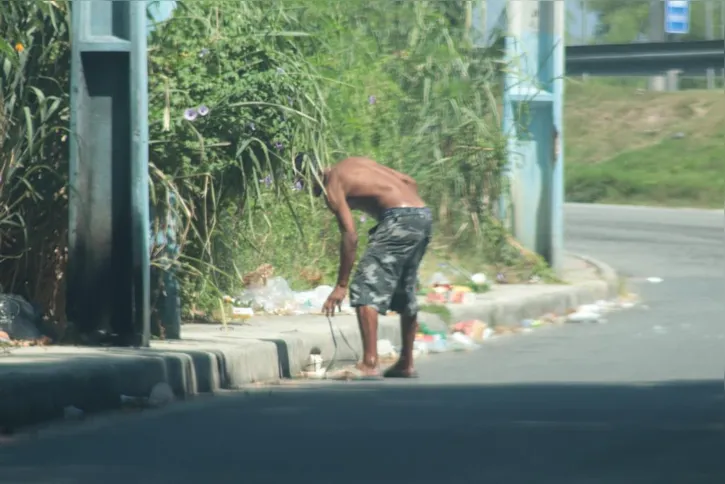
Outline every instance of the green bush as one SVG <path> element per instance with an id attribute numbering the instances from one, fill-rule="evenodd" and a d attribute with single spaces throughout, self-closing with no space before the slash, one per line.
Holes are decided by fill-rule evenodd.
<path id="1" fill-rule="evenodd" d="M 494 220 L 505 153 L 495 102 L 499 75 L 498 52 L 472 49 L 466 33 L 466 2 L 318 0 L 302 3 L 285 0 L 267 1 L 196 0 L 179 3 L 172 18 L 156 26 L 149 39 L 150 165 L 154 238 L 152 261 L 156 266 L 175 267 L 181 277 L 184 308 L 215 309 L 220 295 L 241 289 L 242 275 L 267 262 L 299 288 L 332 282 L 337 268 L 338 237 L 336 224 L 322 203 L 292 185 L 292 162 L 298 153 L 308 153 L 327 165 L 350 155 L 368 156 L 416 178 L 423 196 L 435 211 L 437 232 L 430 254 L 446 259 L 451 253 L 471 258 L 466 266 L 529 264 L 533 271 L 542 269 L 508 243 L 507 234 Z M 2 3 L 3 52 L 6 57 L 2 79 L 3 111 L 2 180 L 0 184 L 0 260 L 2 289 L 21 293 L 61 316 L 66 239 L 66 202 L 67 162 L 65 131 L 68 120 L 68 3 L 11 1 Z M 359 230 L 362 237 L 375 222 L 360 216 Z"/>
<path id="2" fill-rule="evenodd" d="M 292 25 L 282 10 L 253 2 L 213 1 L 180 3 L 174 17 L 153 32 L 150 43 L 150 127 L 152 172 L 154 176 L 157 225 L 163 226 L 168 194 L 173 194 L 180 203 L 177 212 L 182 220 L 178 243 L 183 247 L 180 260 L 186 299 L 196 299 L 201 294 L 217 297 L 219 291 L 230 290 L 238 272 L 234 255 L 243 239 L 238 236 L 252 227 L 254 207 L 269 198 L 261 196 L 269 189 L 290 208 L 291 187 L 288 162 L 297 152 L 317 153 L 323 157 L 324 103 L 317 90 L 317 82 L 309 64 L 295 46 L 294 39 L 305 34 L 289 29 Z"/>

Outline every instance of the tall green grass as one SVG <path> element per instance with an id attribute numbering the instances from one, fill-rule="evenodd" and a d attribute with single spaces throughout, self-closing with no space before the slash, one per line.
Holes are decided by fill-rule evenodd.
<path id="1" fill-rule="evenodd" d="M 69 11 L 67 2 L 7 1 L 0 4 L 0 292 L 21 294 L 43 307 L 51 318 L 64 319 L 64 272 L 66 255 L 67 209 L 67 150 L 69 55 Z"/>

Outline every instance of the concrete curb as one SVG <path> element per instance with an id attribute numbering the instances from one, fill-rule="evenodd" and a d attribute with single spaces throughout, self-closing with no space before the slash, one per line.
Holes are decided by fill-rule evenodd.
<path id="1" fill-rule="evenodd" d="M 608 297 L 611 298 L 618 296 L 620 289 L 620 276 L 611 266 L 599 260 L 586 255 L 578 254 L 568 254 L 586 262 L 593 266 L 596 270 L 600 278 L 607 283 L 610 292 Z"/>
<path id="2" fill-rule="evenodd" d="M 226 389 L 238 389 L 253 382 L 272 382 L 297 375 L 306 367 L 311 348 L 319 347 L 325 360 L 332 358 L 334 347 L 327 323 L 314 316 L 290 323 L 282 318 L 254 318 L 260 322 L 254 328 L 223 332 L 211 328 L 191 325 L 183 327 L 185 340 L 155 342 L 150 349 L 98 349 L 61 347 L 14 349 L 10 355 L 0 358 L 0 429 L 9 430 L 63 417 L 65 408 L 71 406 L 81 409 L 85 414 L 121 408 L 121 395 L 148 396 L 153 386 L 161 382 L 169 384 L 179 399 Z M 472 304 L 450 306 L 454 320 L 480 319 L 492 324 L 514 325 L 527 318 L 535 318 L 547 313 L 562 313 L 579 305 L 617 296 L 618 281 L 616 272 L 606 264 L 584 256 L 576 256 L 597 268 L 600 279 L 575 284 L 554 286 L 526 286 L 523 293 L 504 286 Z M 338 334 L 338 361 L 354 360 L 361 351 L 361 342 L 355 318 L 349 315 L 333 318 Z M 397 318 L 384 317 L 380 319 L 379 338 L 400 344 L 400 332 Z"/>
<path id="3" fill-rule="evenodd" d="M 334 347 L 327 324 L 316 326 L 315 331 L 272 333 L 264 337 L 250 337 L 239 331 L 201 334 L 186 330 L 186 340 L 157 342 L 150 349 L 96 349 L 67 347 L 53 348 L 27 348 L 0 359 L 0 431 L 6 432 L 21 427 L 63 418 L 65 408 L 71 406 L 81 409 L 86 414 L 121 408 L 121 395 L 148 396 L 154 385 L 161 382 L 169 384 L 177 398 L 185 399 L 199 394 L 238 389 L 255 382 L 272 382 L 298 375 L 305 368 L 312 347 L 319 347 L 325 360 L 332 358 Z M 350 317 L 335 317 L 334 321 L 338 340 L 338 361 L 354 361 L 362 348 L 356 321 Z M 391 340 L 396 345 L 400 343 L 399 321 L 395 318 L 381 318 L 378 338 Z M 344 335 L 354 352 L 339 335 Z"/>
<path id="4" fill-rule="evenodd" d="M 538 286 L 535 293 L 522 295 L 514 291 L 503 294 L 505 286 L 500 290 L 490 295 L 484 294 L 473 304 L 448 305 L 453 321 L 477 319 L 491 325 L 508 326 L 518 326 L 522 320 L 537 318 L 549 313 L 560 314 L 583 304 L 588 304 L 601 300 L 611 299 L 618 296 L 619 288 L 619 281 L 616 271 L 605 263 L 586 256 L 569 254 L 593 266 L 599 276 L 599 280 L 589 280 L 571 284 Z"/>

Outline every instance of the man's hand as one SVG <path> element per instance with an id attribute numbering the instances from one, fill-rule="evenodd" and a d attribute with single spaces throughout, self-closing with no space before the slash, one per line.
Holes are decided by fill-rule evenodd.
<path id="1" fill-rule="evenodd" d="M 336 307 L 340 312 L 342 302 L 346 295 L 346 287 L 336 286 L 335 288 L 328 297 L 322 309 L 324 314 L 329 317 L 334 315 Z"/>

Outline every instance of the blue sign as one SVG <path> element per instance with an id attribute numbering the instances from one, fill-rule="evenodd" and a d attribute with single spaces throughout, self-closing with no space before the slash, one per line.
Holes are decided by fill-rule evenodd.
<path id="1" fill-rule="evenodd" d="M 690 19 L 689 0 L 667 0 L 665 4 L 665 32 L 669 34 L 688 34 L 690 26 Z"/>

